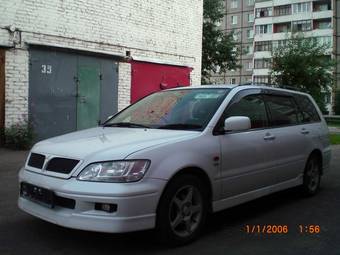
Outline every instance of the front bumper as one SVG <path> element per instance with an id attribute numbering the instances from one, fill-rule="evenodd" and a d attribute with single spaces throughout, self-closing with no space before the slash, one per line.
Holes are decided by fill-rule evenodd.
<path id="1" fill-rule="evenodd" d="M 130 232 L 140 230 L 155 228 L 156 210 L 161 193 L 166 184 L 166 181 L 157 179 L 143 179 L 142 181 L 134 183 L 109 183 L 89 182 L 79 181 L 74 178 L 66 180 L 30 172 L 22 169 L 19 175 L 19 182 L 25 182 L 51 190 L 58 196 L 61 197 L 75 200 L 75 208 L 71 209 L 57 206 L 52 209 L 46 207 L 19 196 L 18 203 L 19 208 L 32 215 L 52 223 L 62 226 L 77 229 L 101 232 L 114 233 Z M 108 203 L 117 205 L 117 210 L 111 213 L 99 210 L 95 210 L 95 203 Z"/>

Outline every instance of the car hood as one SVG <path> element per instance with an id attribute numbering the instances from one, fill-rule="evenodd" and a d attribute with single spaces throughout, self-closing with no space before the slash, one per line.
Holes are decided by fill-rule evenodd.
<path id="1" fill-rule="evenodd" d="M 62 156 L 69 158 L 82 159 L 93 156 L 96 160 L 115 159 L 123 159 L 134 152 L 154 146 L 164 143 L 172 142 L 199 135 L 201 132 L 193 131 L 165 130 L 155 129 L 131 128 L 106 127 L 98 127 L 75 132 L 45 140 L 38 143 L 32 148 L 32 152 Z"/>

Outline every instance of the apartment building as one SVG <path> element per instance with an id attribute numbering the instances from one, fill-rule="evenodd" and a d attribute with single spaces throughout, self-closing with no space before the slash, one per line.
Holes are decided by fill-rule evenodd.
<path id="1" fill-rule="evenodd" d="M 254 8 L 255 17 L 254 26 L 255 35 L 254 36 L 254 59 L 253 82 L 258 83 L 270 83 L 269 74 L 273 50 L 279 46 L 284 44 L 290 38 L 292 33 L 303 32 L 305 37 L 312 37 L 322 44 L 328 44 L 330 49 L 327 53 L 331 58 L 333 43 L 333 24 L 332 19 L 333 15 L 332 0 L 326 0 L 307 1 L 301 0 L 256 0 Z"/>
<path id="2" fill-rule="evenodd" d="M 217 84 L 221 83 L 234 84 L 249 82 L 252 80 L 253 62 L 253 47 L 254 29 L 253 31 L 254 23 L 254 0 L 225 0 L 225 14 L 221 28 L 227 33 L 234 32 L 234 40 L 238 42 L 238 47 L 234 50 L 239 50 L 240 54 L 239 63 L 242 68 L 221 73 L 215 74 L 212 78 L 212 82 Z"/>

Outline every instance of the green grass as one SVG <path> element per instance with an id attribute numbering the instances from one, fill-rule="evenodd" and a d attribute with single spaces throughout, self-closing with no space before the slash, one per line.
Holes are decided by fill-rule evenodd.
<path id="1" fill-rule="evenodd" d="M 330 134 L 330 136 L 331 144 L 335 145 L 340 144 L 340 134 Z"/>

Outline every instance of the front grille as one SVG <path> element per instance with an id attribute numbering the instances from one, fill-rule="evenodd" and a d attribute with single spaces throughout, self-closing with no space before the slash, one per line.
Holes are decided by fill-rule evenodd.
<path id="1" fill-rule="evenodd" d="M 31 153 L 30 160 L 29 158 L 28 164 L 29 166 L 37 168 L 42 169 L 43 165 L 44 165 L 45 157 L 44 155 L 39 154 L 35 153 Z"/>
<path id="2" fill-rule="evenodd" d="M 65 174 L 69 174 L 79 162 L 79 160 L 68 159 L 64 158 L 59 158 L 57 157 L 50 160 L 47 165 L 46 168 L 47 171 L 55 172 Z"/>

